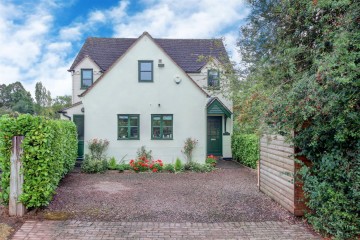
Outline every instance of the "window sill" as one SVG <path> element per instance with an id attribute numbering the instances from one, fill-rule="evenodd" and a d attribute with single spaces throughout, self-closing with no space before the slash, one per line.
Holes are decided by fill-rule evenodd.
<path id="1" fill-rule="evenodd" d="M 140 138 L 119 138 L 116 140 L 140 140 Z"/>

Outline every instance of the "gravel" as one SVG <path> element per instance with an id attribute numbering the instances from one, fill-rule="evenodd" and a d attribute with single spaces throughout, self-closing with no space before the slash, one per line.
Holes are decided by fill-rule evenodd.
<path id="1" fill-rule="evenodd" d="M 222 168 L 210 173 L 194 173 L 190 172 L 174 174 L 170 173 L 135 173 L 129 172 L 121 173 L 109 171 L 104 174 L 97 174 L 71 173 L 63 179 L 52 202 L 46 209 L 42 210 L 42 214 L 61 212 L 67 213 L 68 218 L 87 221 L 115 221 L 168 222 L 229 222 L 250 221 L 254 222 L 263 221 L 294 221 L 298 220 L 272 200 L 259 191 L 256 185 L 257 181 L 256 171 L 252 170 L 230 162 L 219 164 Z"/>

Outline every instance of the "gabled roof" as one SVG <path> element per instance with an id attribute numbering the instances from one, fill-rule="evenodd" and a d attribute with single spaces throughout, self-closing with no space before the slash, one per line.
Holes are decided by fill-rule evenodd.
<path id="1" fill-rule="evenodd" d="M 210 114 L 223 114 L 227 116 L 229 118 L 231 117 L 232 113 L 217 97 L 212 97 L 214 98 L 210 98 L 207 104 L 207 113 Z"/>
<path id="2" fill-rule="evenodd" d="M 199 72 L 206 63 L 205 61 L 199 61 L 200 56 L 208 57 L 209 56 L 216 58 L 221 62 L 229 62 L 227 53 L 221 39 L 161 39 L 153 38 L 156 43 L 163 48 L 166 53 L 186 72 Z M 138 38 L 100 38 L 90 37 L 85 42 L 70 68 L 69 71 L 73 71 L 76 66 L 85 56 L 89 56 L 104 72 L 120 57 L 124 54 L 127 50 Z"/>
<path id="3" fill-rule="evenodd" d="M 149 38 L 154 44 L 158 46 L 160 50 L 164 52 L 164 54 L 168 56 L 173 63 L 182 71 L 183 71 L 186 76 L 194 83 L 196 87 L 208 97 L 209 97 L 209 94 L 203 89 L 190 77 L 186 71 L 182 69 L 174 59 L 170 56 L 168 54 L 162 47 L 159 43 L 155 41 L 155 40 L 149 33 L 145 32 L 142 35 L 134 41 L 125 51 L 124 53 L 109 66 L 109 70 L 116 65 L 116 62 L 120 61 L 131 49 L 131 48 L 137 44 L 137 42 L 145 36 L 149 37 Z M 90 91 L 106 76 L 109 71 L 105 71 L 105 73 L 100 76 L 92 85 L 79 95 L 81 97 L 85 96 L 85 95 Z"/>

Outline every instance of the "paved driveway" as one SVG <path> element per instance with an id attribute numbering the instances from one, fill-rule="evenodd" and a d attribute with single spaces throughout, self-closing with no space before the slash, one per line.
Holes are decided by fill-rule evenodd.
<path id="1" fill-rule="evenodd" d="M 257 180 L 255 171 L 235 164 L 226 162 L 219 165 L 223 168 L 211 173 L 181 173 L 177 174 L 163 173 L 126 173 L 108 172 L 104 174 L 92 174 L 72 173 L 63 180 L 52 203 L 43 212 L 46 219 L 57 215 L 67 219 L 67 221 L 57 222 L 48 221 L 40 222 L 26 222 L 13 239 L 25 239 L 30 236 L 40 236 L 45 233 L 45 239 L 105 239 L 139 238 L 143 237 L 162 238 L 188 238 L 192 237 L 197 238 L 204 237 L 216 239 L 220 238 L 257 239 L 309 239 L 314 236 L 302 223 L 265 195 L 258 191 L 256 184 Z"/>

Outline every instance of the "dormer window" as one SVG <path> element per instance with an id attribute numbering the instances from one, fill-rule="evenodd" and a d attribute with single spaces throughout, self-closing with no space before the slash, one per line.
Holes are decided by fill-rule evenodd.
<path id="1" fill-rule="evenodd" d="M 218 89 L 220 88 L 220 83 L 219 70 L 214 69 L 210 69 L 209 71 L 208 69 L 208 87 Z"/>
<path id="2" fill-rule="evenodd" d="M 86 89 L 92 85 L 93 81 L 93 69 L 81 69 L 81 89 Z"/>
<path id="3" fill-rule="evenodd" d="M 139 82 L 153 82 L 153 61 L 147 60 L 140 60 L 138 63 L 138 76 Z"/>

